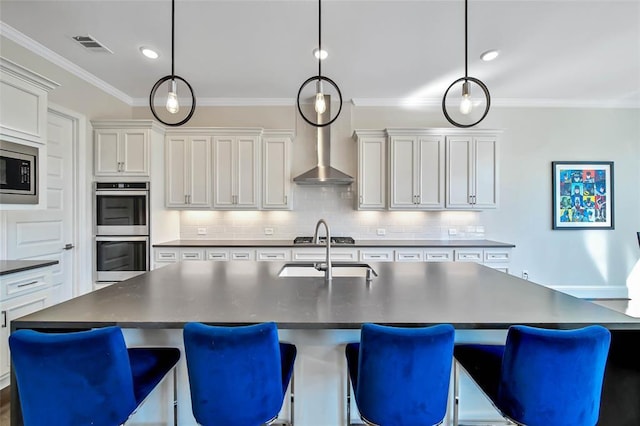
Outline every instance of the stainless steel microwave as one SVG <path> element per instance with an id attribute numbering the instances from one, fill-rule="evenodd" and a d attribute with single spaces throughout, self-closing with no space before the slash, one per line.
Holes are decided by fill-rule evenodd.
<path id="1" fill-rule="evenodd" d="M 38 177 L 37 173 L 38 149 L 30 146 L 0 140 L 0 204 L 38 204 Z"/>

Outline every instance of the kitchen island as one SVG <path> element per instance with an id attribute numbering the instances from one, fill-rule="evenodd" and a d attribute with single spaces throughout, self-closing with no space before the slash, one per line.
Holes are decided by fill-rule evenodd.
<path id="1" fill-rule="evenodd" d="M 345 381 L 344 343 L 358 339 L 358 330 L 363 321 L 402 326 L 420 326 L 450 322 L 457 330 L 456 341 L 488 340 L 503 341 L 506 329 L 514 323 L 554 328 L 571 328 L 600 323 L 612 331 L 612 345 L 606 375 L 600 425 L 637 425 L 640 421 L 640 368 L 637 364 L 638 352 L 631 343 L 640 337 L 640 320 L 591 303 L 474 263 L 369 263 L 377 274 L 369 283 L 362 277 L 335 277 L 329 284 L 321 277 L 278 277 L 285 263 L 277 262 L 228 262 L 194 261 L 175 263 L 13 321 L 12 330 L 23 328 L 70 330 L 117 325 L 125 329 L 128 344 L 144 344 L 181 346 L 181 328 L 186 322 L 195 321 L 220 325 L 242 325 L 274 320 L 279 326 L 281 339 L 297 344 L 299 354 L 295 369 L 296 390 L 295 423 L 299 426 L 324 426 L 345 424 Z M 185 367 L 183 359 L 179 367 L 179 425 L 195 424 L 191 415 Z M 20 424 L 19 418 L 12 409 L 12 425 Z M 460 415 L 464 416 L 464 401 Z"/>

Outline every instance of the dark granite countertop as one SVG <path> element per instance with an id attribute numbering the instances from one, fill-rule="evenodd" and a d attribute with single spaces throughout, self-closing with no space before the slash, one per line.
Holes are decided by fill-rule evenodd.
<path id="1" fill-rule="evenodd" d="M 186 322 L 195 321 L 221 325 L 235 325 L 274 321 L 283 329 L 354 329 L 366 321 L 396 325 L 425 325 L 449 322 L 459 329 L 504 329 L 513 324 L 525 324 L 559 328 L 570 328 L 597 323 L 612 329 L 640 329 L 640 320 L 609 309 L 475 263 L 370 263 L 378 275 L 368 286 L 363 278 L 336 278 L 328 285 L 323 278 L 279 278 L 278 274 L 284 264 L 279 262 L 230 262 L 194 261 L 172 264 L 12 321 L 12 328 L 75 328 L 116 325 L 126 328 L 181 328 Z"/>
<path id="2" fill-rule="evenodd" d="M 380 239 L 378 240 L 355 240 L 355 245 L 341 244 L 332 246 L 339 247 L 414 247 L 457 248 L 472 247 L 495 248 L 514 248 L 514 244 L 481 239 L 477 240 L 390 240 Z M 292 240 L 272 240 L 262 239 L 250 240 L 175 240 L 157 244 L 153 244 L 153 247 L 311 247 L 315 245 L 307 244 L 294 244 Z"/>
<path id="3" fill-rule="evenodd" d="M 0 260 L 0 276 L 23 271 L 54 265 L 60 263 L 56 260 Z"/>

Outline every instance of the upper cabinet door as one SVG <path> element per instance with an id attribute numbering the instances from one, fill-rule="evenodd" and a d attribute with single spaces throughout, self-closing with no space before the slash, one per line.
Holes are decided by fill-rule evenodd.
<path id="1" fill-rule="evenodd" d="M 363 210 L 380 210 L 386 208 L 386 139 L 384 136 L 358 137 L 358 193 L 357 208 Z"/>
<path id="2" fill-rule="evenodd" d="M 262 209 L 269 210 L 292 210 L 291 183 L 290 160 L 290 149 L 291 141 L 290 137 L 264 137 L 262 145 L 263 157 L 262 166 L 263 173 L 262 186 Z"/>
<path id="3" fill-rule="evenodd" d="M 444 208 L 445 174 L 445 151 L 444 140 L 442 136 L 421 136 L 416 141 L 418 165 L 416 169 L 417 173 L 417 205 L 419 209 L 440 209 Z"/>
<path id="4" fill-rule="evenodd" d="M 149 141 L 148 130 L 127 130 L 122 133 L 122 144 L 120 152 L 121 160 L 123 164 L 122 169 L 123 174 L 134 176 L 135 175 L 145 176 L 149 175 Z"/>
<path id="5" fill-rule="evenodd" d="M 498 151 L 497 138 L 488 136 L 486 137 L 474 137 L 475 153 L 474 163 L 475 167 L 475 190 L 474 207 L 486 209 L 489 208 L 496 208 L 498 204 L 498 184 L 499 180 L 498 173 Z"/>
<path id="6" fill-rule="evenodd" d="M 188 187 L 189 191 L 189 207 L 211 207 L 211 144 L 210 137 L 206 136 L 193 136 L 189 138 L 188 164 L 187 162 L 189 179 L 190 183 Z"/>
<path id="7" fill-rule="evenodd" d="M 176 136 L 167 137 L 166 142 L 165 170 L 166 176 L 166 187 L 165 202 L 167 207 L 176 207 L 197 208 L 210 207 L 211 203 L 211 158 L 210 137 L 206 136 Z"/>
<path id="8" fill-rule="evenodd" d="M 413 136 L 392 136 L 390 139 L 390 177 L 389 181 L 390 191 L 390 203 L 389 207 L 392 209 L 417 209 L 417 173 L 418 159 L 415 147 L 417 138 Z"/>
<path id="9" fill-rule="evenodd" d="M 240 208 L 258 208 L 258 177 L 260 176 L 259 157 L 259 143 L 257 137 L 237 137 L 236 144 L 234 152 L 236 168 L 235 177 L 235 207 Z"/>
<path id="10" fill-rule="evenodd" d="M 94 172 L 96 176 L 111 176 L 120 174 L 121 165 L 118 156 L 118 149 L 120 134 L 120 132 L 116 130 L 95 130 L 95 142 L 94 146 L 95 156 L 95 170 Z"/>
<path id="11" fill-rule="evenodd" d="M 233 208 L 235 199 L 234 174 L 235 174 L 234 165 L 234 156 L 233 154 L 235 141 L 234 137 L 215 136 L 213 144 L 214 202 L 213 205 L 216 208 Z"/>
<path id="12" fill-rule="evenodd" d="M 166 138 L 165 161 L 165 203 L 167 207 L 185 207 L 188 203 L 189 174 L 187 169 L 188 163 L 188 136 L 172 136 Z"/>

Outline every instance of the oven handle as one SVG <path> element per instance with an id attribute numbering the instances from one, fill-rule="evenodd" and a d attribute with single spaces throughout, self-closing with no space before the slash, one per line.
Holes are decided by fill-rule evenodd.
<path id="1" fill-rule="evenodd" d="M 150 237 L 144 236 L 97 236 L 95 237 L 96 241 L 116 241 L 114 242 L 121 241 L 148 241 Z"/>
<path id="2" fill-rule="evenodd" d="M 119 190 L 99 190 L 95 191 L 95 195 L 100 196 L 148 196 L 150 191 L 136 190 L 132 190 L 130 191 L 118 189 Z"/>

